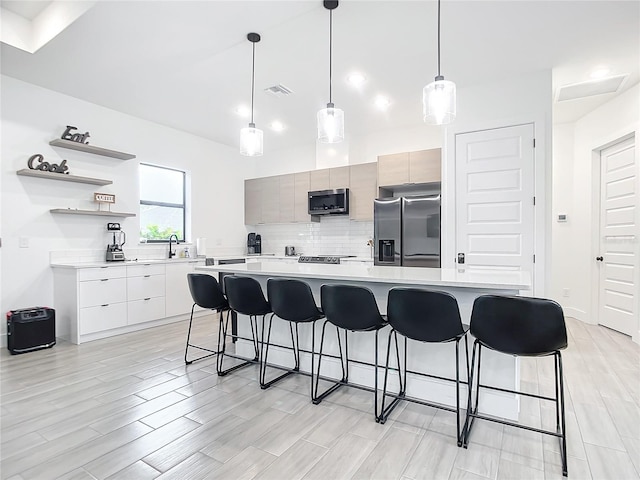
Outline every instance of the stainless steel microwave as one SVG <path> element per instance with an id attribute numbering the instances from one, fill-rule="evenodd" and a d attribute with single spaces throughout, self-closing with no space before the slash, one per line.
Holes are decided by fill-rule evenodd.
<path id="1" fill-rule="evenodd" d="M 349 215 L 349 188 L 344 188 L 342 189 L 337 189 L 308 192 L 308 213 L 311 215 Z"/>

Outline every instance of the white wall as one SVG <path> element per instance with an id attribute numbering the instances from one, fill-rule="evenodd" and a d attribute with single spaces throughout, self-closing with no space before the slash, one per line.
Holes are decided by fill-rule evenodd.
<path id="1" fill-rule="evenodd" d="M 571 295 L 570 287 L 577 267 L 573 251 L 575 247 L 574 242 L 569 233 L 575 222 L 573 203 L 574 179 L 574 139 L 575 123 L 554 125 L 553 130 L 552 202 L 552 216 L 550 225 L 552 238 L 551 263 L 551 277 L 548 296 L 561 304 L 567 316 L 577 317 L 581 316 L 572 310 L 568 301 L 568 297 L 563 297 L 563 289 L 569 289 L 568 295 Z M 567 222 L 561 223 L 557 221 L 558 214 L 567 214 Z"/>
<path id="2" fill-rule="evenodd" d="M 569 162 L 570 166 L 556 166 L 556 168 L 572 172 L 572 187 L 564 189 L 560 183 L 558 189 L 554 189 L 554 214 L 556 211 L 555 204 L 567 206 L 570 221 L 562 227 L 554 223 L 554 243 L 570 248 L 570 254 L 553 264 L 552 276 L 558 278 L 553 290 L 554 297 L 564 288 L 569 288 L 570 294 L 569 298 L 556 297 L 570 315 L 589 323 L 597 323 L 597 266 L 594 259 L 598 250 L 598 198 L 599 192 L 597 183 L 599 164 L 598 157 L 593 153 L 605 145 L 633 132 L 638 139 L 640 116 L 640 85 L 636 85 L 577 121 L 574 127 L 572 156 L 565 145 L 571 140 L 569 128 L 557 129 L 555 141 L 564 145 L 562 149 L 565 154 L 562 158 L 554 158 L 554 162 Z"/>
<path id="3" fill-rule="evenodd" d="M 7 77 L 1 76 L 1 164 L 0 181 L 2 194 L 0 228 L 2 234 L 0 311 L 39 305 L 53 305 L 52 271 L 49 267 L 50 251 L 83 249 L 104 249 L 107 243 L 106 226 L 107 221 L 120 221 L 127 235 L 127 246 L 138 248 L 139 218 L 120 219 L 108 217 L 53 215 L 48 210 L 55 208 L 95 209 L 92 199 L 95 192 L 115 193 L 116 201 L 113 211 L 138 213 L 138 163 L 144 162 L 183 169 L 189 173 L 193 195 L 191 215 L 192 222 L 191 239 L 207 237 L 208 254 L 244 253 L 247 231 L 243 224 L 244 206 L 243 179 L 254 175 L 255 161 L 239 155 L 238 150 L 179 131 L 133 117 Z M 27 158 L 36 153 L 42 153 L 48 161 L 57 162 L 67 158 L 70 174 L 114 180 L 113 184 L 103 187 L 19 176 L 14 172 L 26 167 Z M 66 125 L 75 125 L 81 132 L 90 131 L 90 144 L 136 154 L 137 159 L 123 161 L 50 146 L 48 141 L 60 137 Z M 20 236 L 28 240 L 29 248 L 18 248 Z"/>
<path id="4" fill-rule="evenodd" d="M 550 255 L 551 235 L 548 227 L 551 211 L 551 120 L 552 102 L 551 71 L 545 70 L 522 76 L 507 78 L 500 82 L 459 88 L 457 95 L 458 101 L 456 122 L 447 128 L 445 144 L 443 150 L 444 159 L 442 189 L 442 206 L 443 238 L 455 239 L 455 134 L 527 123 L 534 123 L 536 144 L 535 157 L 536 233 L 535 245 L 536 255 L 535 271 L 536 295 L 544 296 L 549 279 L 551 262 Z M 443 267 L 453 267 L 456 250 L 454 241 L 443 242 Z"/>

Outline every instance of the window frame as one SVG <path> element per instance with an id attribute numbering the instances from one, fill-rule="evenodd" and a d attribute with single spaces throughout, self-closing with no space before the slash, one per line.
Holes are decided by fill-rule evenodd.
<path id="1" fill-rule="evenodd" d="M 183 213 L 182 218 L 182 229 L 183 237 L 178 240 L 181 242 L 186 244 L 186 218 L 187 214 L 186 195 L 186 183 L 187 172 L 176 168 L 161 166 L 148 163 L 140 162 L 139 166 L 143 166 L 156 168 L 178 172 L 182 174 L 182 188 L 183 192 L 182 199 L 182 204 L 180 204 L 165 202 L 150 201 L 139 198 L 139 205 L 146 205 L 177 208 L 182 208 Z M 146 243 L 153 243 L 158 244 L 169 243 L 169 239 L 146 239 Z"/>

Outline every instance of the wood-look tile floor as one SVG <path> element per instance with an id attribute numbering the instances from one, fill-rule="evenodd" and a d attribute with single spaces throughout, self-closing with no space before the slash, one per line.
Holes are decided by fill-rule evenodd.
<path id="1" fill-rule="evenodd" d="M 557 439 L 487 422 L 476 422 L 468 450 L 456 447 L 454 435 L 455 417 L 449 412 L 404 403 L 384 426 L 375 423 L 371 415 L 372 394 L 354 389 L 342 389 L 315 407 L 308 401 L 309 377 L 293 376 L 262 392 L 257 384 L 257 368 L 250 367 L 219 378 L 215 372 L 215 358 L 184 366 L 183 351 L 187 324 L 183 322 L 80 345 L 60 343 L 51 349 L 11 357 L 5 349 L 0 356 L 1 394 L 1 475 L 3 479 L 230 479 L 489 479 L 562 479 Z M 567 407 L 569 479 L 638 479 L 640 470 L 640 350 L 629 338 L 607 329 L 567 319 L 571 343 L 564 355 Z M 525 359 L 522 364 L 522 382 L 530 392 L 553 393 L 553 365 L 551 359 Z M 554 407 L 538 400 L 522 399 L 522 420 L 548 428 L 554 423 Z M 197 342 L 215 344 L 216 332 L 212 315 L 196 320 Z"/>

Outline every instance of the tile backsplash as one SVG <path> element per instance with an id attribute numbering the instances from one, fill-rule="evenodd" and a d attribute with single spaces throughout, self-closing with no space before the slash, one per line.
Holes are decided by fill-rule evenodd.
<path id="1" fill-rule="evenodd" d="M 286 246 L 291 245 L 295 247 L 297 254 L 312 255 L 349 255 L 361 257 L 372 257 L 371 248 L 366 243 L 373 238 L 373 222 L 363 222 L 351 221 L 345 217 L 323 217 L 319 223 L 312 223 L 257 225 L 254 231 L 262 236 L 262 252 L 284 255 Z"/>

